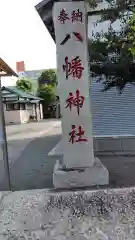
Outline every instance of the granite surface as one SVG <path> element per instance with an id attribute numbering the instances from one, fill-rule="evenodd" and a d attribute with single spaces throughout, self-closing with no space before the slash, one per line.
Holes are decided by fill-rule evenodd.
<path id="1" fill-rule="evenodd" d="M 110 240 L 114 239 L 121 240 L 128 240 L 135 239 L 135 188 L 126 188 L 122 189 L 111 189 L 105 190 L 58 192 L 51 190 L 38 190 L 14 192 L 15 193 L 7 192 L 0 193 L 0 240 L 64 240 L 68 239 L 79 240 L 83 240 L 87 239 L 94 240 Z"/>
<path id="2" fill-rule="evenodd" d="M 100 159 L 96 157 L 95 159 L 94 157 L 94 164 L 93 166 L 88 168 L 74 169 L 65 168 L 60 162 L 60 161 L 57 160 L 54 168 L 53 175 L 53 184 L 56 189 L 68 189 L 80 187 L 93 186 L 107 186 L 109 183 L 109 173 L 106 167 L 101 163 Z"/>

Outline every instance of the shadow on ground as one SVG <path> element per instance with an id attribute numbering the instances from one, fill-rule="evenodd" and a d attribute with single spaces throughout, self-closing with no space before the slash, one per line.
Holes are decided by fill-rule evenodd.
<path id="1" fill-rule="evenodd" d="M 99 156 L 99 157 L 102 162 L 107 168 L 109 170 L 110 182 L 110 186 L 113 187 L 124 187 L 135 186 L 135 156 Z"/>

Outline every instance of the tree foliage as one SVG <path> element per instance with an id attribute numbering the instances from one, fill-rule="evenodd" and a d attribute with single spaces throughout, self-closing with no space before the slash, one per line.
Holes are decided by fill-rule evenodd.
<path id="1" fill-rule="evenodd" d="M 129 50 L 134 58 L 135 56 L 135 12 L 134 12 L 132 17 L 129 21 L 128 28 L 128 36 L 127 37 L 130 44 Z"/>
<path id="2" fill-rule="evenodd" d="M 21 90 L 27 92 L 32 92 L 33 88 L 32 83 L 29 79 L 25 78 L 21 78 L 23 79 L 18 79 L 16 83 L 16 87 Z"/>
<path id="3" fill-rule="evenodd" d="M 55 95 L 56 90 L 57 80 L 56 70 L 54 69 L 48 69 L 44 70 L 41 74 L 41 75 L 38 80 L 39 80 L 39 85 L 38 94 L 43 100 L 44 106 L 47 106 L 53 103 L 54 101 L 55 103 L 56 97 L 56 93 Z"/>
<path id="4" fill-rule="evenodd" d="M 44 105 L 47 106 L 53 103 L 54 101 L 55 103 L 56 98 L 55 89 L 52 85 L 42 84 L 39 88 L 38 92 L 38 96 L 42 98 L 43 100 Z"/>
<path id="5" fill-rule="evenodd" d="M 41 74 L 41 75 L 38 80 L 39 80 L 39 85 L 47 83 L 51 84 L 52 86 L 56 86 L 57 85 L 57 81 L 56 70 L 54 69 L 48 69 L 44 70 Z"/>
<path id="6" fill-rule="evenodd" d="M 116 87 L 119 91 L 121 93 L 127 83 L 135 84 L 135 65 L 134 61 L 135 51 L 135 15 L 134 11 L 135 1 L 127 0 L 115 0 L 117 1 L 109 0 L 105 0 L 108 4 L 108 9 L 101 9 L 97 13 L 96 8 L 97 5 L 94 0 L 89 0 L 89 4 L 93 9 L 93 14 L 99 14 L 100 17 L 96 23 L 97 25 L 103 22 L 108 21 L 108 31 L 104 32 L 103 30 L 96 32 L 94 31 L 92 34 L 92 39 L 89 40 L 90 65 L 92 77 L 96 77 L 97 81 L 101 81 L 104 85 L 104 90 L 108 90 L 112 87 Z M 119 19 L 119 23 L 120 29 L 116 31 L 113 26 L 114 22 L 118 21 Z"/>

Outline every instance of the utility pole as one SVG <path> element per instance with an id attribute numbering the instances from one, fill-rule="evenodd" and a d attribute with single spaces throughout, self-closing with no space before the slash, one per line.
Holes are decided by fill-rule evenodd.
<path id="1" fill-rule="evenodd" d="M 2 95 L 1 86 L 1 76 L 0 78 L 0 124 L 1 124 L 0 128 L 1 134 L 0 132 L 1 140 L 1 144 L 3 159 L 4 164 L 5 176 L 8 189 L 9 190 L 11 191 L 11 186 L 10 171 L 9 167 L 8 154 L 7 139 L 6 137 L 5 120 L 4 116 L 3 103 Z"/>
<path id="2" fill-rule="evenodd" d="M 11 188 L 10 168 L 9 169 L 8 153 L 7 140 L 6 136 L 5 121 L 3 106 L 2 90 L 1 85 L 1 77 L 6 77 L 13 76 L 18 77 L 17 73 L 15 73 L 9 65 L 1 58 L 0 59 L 0 139 L 1 137 L 0 141 L 2 153 L 3 157 L 4 169 L 5 176 L 8 189 L 9 191 L 13 190 Z"/>

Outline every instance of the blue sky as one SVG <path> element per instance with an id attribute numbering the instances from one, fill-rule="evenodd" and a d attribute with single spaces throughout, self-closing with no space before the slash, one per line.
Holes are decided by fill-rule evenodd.
<path id="1" fill-rule="evenodd" d="M 35 9 L 34 6 L 42 0 L 0 0 L 0 25 L 1 29 L 0 44 L 0 56 L 15 70 L 16 61 L 20 61 L 24 60 L 26 64 L 26 70 L 38 69 L 47 68 L 56 68 L 56 48 L 54 43 L 48 31 L 44 25 L 38 14 Z"/>

